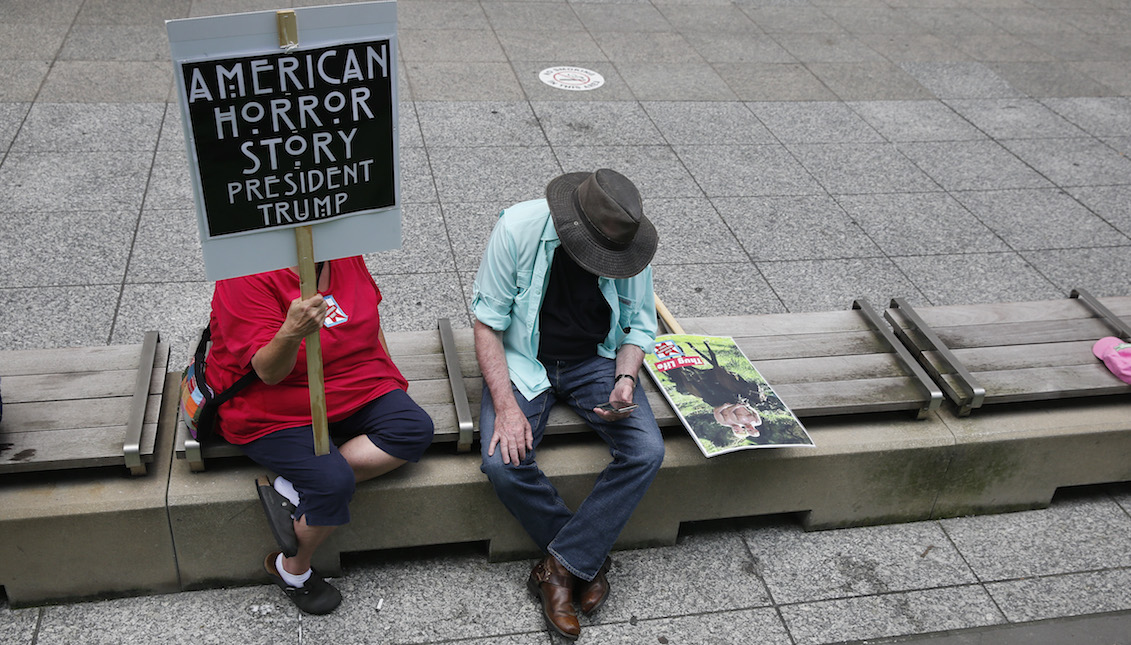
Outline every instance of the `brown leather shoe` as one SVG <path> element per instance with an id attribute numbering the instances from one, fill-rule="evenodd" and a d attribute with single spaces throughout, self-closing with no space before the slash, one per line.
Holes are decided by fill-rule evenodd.
<path id="1" fill-rule="evenodd" d="M 570 640 L 577 640 L 580 634 L 580 626 L 572 602 L 573 591 L 576 580 L 575 576 L 564 567 L 551 555 L 547 555 L 544 559 L 537 563 L 532 570 L 527 582 L 528 588 L 541 603 L 544 615 L 549 625 L 562 636 Z"/>
<path id="2" fill-rule="evenodd" d="M 577 580 L 576 594 L 582 614 L 588 616 L 597 611 L 607 599 L 610 589 L 606 574 L 611 564 L 611 559 L 607 557 L 605 561 L 592 581 Z"/>

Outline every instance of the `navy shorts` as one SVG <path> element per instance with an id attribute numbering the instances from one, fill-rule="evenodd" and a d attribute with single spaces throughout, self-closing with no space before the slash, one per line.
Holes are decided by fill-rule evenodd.
<path id="1" fill-rule="evenodd" d="M 299 495 L 300 502 L 295 514 L 296 519 L 305 515 L 310 526 L 339 526 L 349 523 L 349 505 L 356 484 L 352 469 L 336 446 L 364 434 L 377 447 L 391 456 L 411 462 L 417 462 L 431 443 L 433 436 L 433 421 L 404 391 L 396 389 L 372 401 L 347 418 L 328 425 L 331 442 L 329 455 L 314 455 L 313 434 L 311 425 L 280 430 L 238 447 L 255 462 L 292 482 Z"/>

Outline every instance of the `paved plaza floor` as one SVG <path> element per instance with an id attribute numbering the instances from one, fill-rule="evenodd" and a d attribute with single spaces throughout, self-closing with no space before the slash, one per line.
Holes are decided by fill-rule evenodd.
<path id="1" fill-rule="evenodd" d="M 429 330 L 440 316 L 468 328 L 470 284 L 497 212 L 512 203 L 541 196 L 546 181 L 561 172 L 613 167 L 636 180 L 662 240 L 655 259 L 656 291 L 677 318 L 846 309 L 859 297 L 883 306 L 894 296 L 925 305 L 1056 299 L 1082 287 L 1101 297 L 1131 294 L 1131 0 L 400 0 L 398 94 L 404 241 L 402 250 L 366 256 L 385 297 L 381 311 L 387 330 Z M 183 364 L 207 314 L 212 287 L 203 269 L 164 19 L 308 5 L 288 0 L 0 0 L 0 311 L 0 350 L 133 343 L 153 328 L 172 344 L 173 365 Z M 1066 624 L 1062 619 L 1131 610 L 1131 486 L 1062 491 L 1047 510 L 805 534 L 791 515 L 688 526 L 676 546 L 614 553 L 614 597 L 582 633 L 586 643 L 833 643 L 998 626 L 1100 630 L 1128 622 L 1121 613 Z M 529 562 L 488 563 L 481 544 L 358 555 L 345 563 L 345 604 L 330 617 L 301 616 L 272 585 L 17 609 L 0 602 L 0 642 L 14 645 L 60 643 L 553 643 L 523 585 Z M 541 69 L 572 65 L 601 73 L 606 84 L 592 91 L 562 91 L 538 80 Z M 991 638 L 952 631 L 945 638 Z"/>

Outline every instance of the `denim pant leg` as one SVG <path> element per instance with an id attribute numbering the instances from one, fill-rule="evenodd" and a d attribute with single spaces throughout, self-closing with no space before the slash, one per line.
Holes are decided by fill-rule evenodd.
<path id="1" fill-rule="evenodd" d="M 613 422 L 605 422 L 593 412 L 592 408 L 607 401 L 613 386 L 615 364 L 614 360 L 598 357 L 574 363 L 560 363 L 551 370 L 551 380 L 560 395 L 565 395 L 569 404 L 601 437 L 608 445 L 612 460 L 598 478 L 592 491 L 550 543 L 548 550 L 574 574 L 586 580 L 593 579 L 631 515 L 651 484 L 663 461 L 664 447 L 662 436 L 641 386 L 637 383 L 632 401 L 640 406 L 624 419 Z"/>
<path id="2" fill-rule="evenodd" d="M 488 448 L 493 435 L 496 413 L 489 390 L 484 386 L 481 406 L 480 429 L 482 464 L 480 469 L 488 476 L 501 502 L 516 518 L 541 550 L 545 553 L 549 544 L 572 515 L 556 489 L 536 464 L 535 453 L 542 439 L 550 410 L 554 401 L 550 392 L 543 392 L 530 402 L 512 384 L 512 390 L 532 429 L 534 450 L 529 451 L 521 463 L 504 464 L 501 451 L 497 446 L 493 456 L 488 456 Z"/>

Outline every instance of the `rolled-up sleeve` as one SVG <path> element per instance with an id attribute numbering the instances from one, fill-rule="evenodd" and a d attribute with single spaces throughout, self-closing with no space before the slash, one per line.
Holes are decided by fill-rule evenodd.
<path id="1" fill-rule="evenodd" d="M 473 286 L 472 312 L 477 320 L 497 331 L 504 331 L 510 326 L 512 309 L 518 289 L 515 244 L 501 217 L 495 226 L 483 255 Z"/>
<path id="2" fill-rule="evenodd" d="M 630 344 L 638 346 L 647 354 L 653 353 L 657 328 L 657 323 L 652 274 L 652 268 L 649 264 L 645 270 L 633 278 L 631 282 L 634 289 L 634 298 L 639 304 L 639 308 L 635 309 L 630 319 L 622 326 L 628 330 L 620 345 Z"/>

